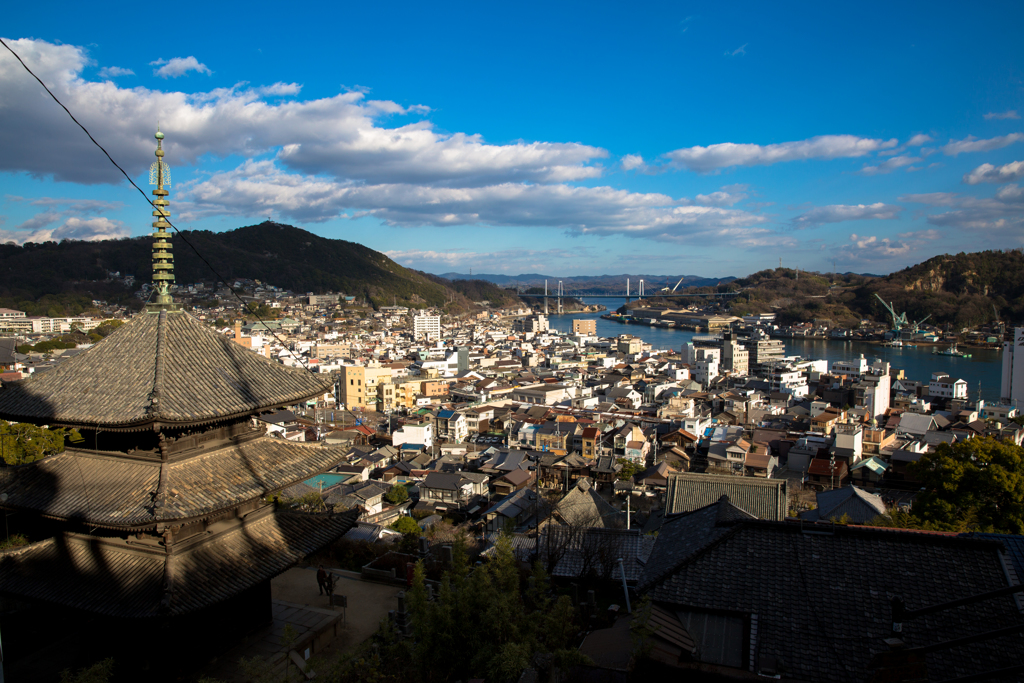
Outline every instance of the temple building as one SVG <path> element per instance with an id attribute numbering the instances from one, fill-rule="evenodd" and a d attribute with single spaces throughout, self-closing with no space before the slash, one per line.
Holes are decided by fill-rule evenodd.
<path id="1" fill-rule="evenodd" d="M 23 466 L 0 468 L 0 506 L 9 517 L 10 532 L 26 533 L 30 545 L 0 553 L 0 590 L 7 615 L 11 605 L 28 605 L 60 622 L 62 632 L 75 622 L 109 630 L 127 656 L 153 662 L 146 679 L 169 677 L 177 662 L 201 655 L 271 619 L 270 580 L 350 529 L 358 512 L 305 514 L 279 508 L 272 494 L 335 467 L 345 454 L 339 448 L 293 442 L 269 436 L 255 416 L 322 396 L 331 390 L 330 377 L 280 365 L 217 334 L 174 303 L 169 290 L 174 278 L 167 189 L 170 180 L 158 129 L 156 158 L 151 171 L 154 199 L 153 300 L 144 311 L 96 345 L 49 370 L 0 388 L 0 419 L 74 429 L 82 435 L 61 453 Z M 19 657 L 10 640 L 19 623 L 2 623 L 7 660 Z"/>

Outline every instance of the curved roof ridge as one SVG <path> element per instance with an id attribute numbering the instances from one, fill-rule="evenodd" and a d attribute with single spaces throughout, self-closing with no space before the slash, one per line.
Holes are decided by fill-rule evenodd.
<path id="1" fill-rule="evenodd" d="M 140 314 L 93 347 L 56 365 L 53 369 L 6 386 L 0 393 L 0 417 L 30 422 L 113 429 L 130 429 L 154 422 L 170 425 L 193 425 L 252 414 L 268 409 L 299 403 L 331 390 L 331 379 L 302 369 L 290 368 L 254 352 L 221 335 L 182 310 Z"/>

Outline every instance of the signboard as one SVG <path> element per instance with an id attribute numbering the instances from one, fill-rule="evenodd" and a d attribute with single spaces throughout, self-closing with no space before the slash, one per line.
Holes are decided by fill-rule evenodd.
<path id="1" fill-rule="evenodd" d="M 331 597 L 332 602 L 332 606 L 346 608 L 347 610 L 347 595 L 342 595 L 332 594 Z"/>

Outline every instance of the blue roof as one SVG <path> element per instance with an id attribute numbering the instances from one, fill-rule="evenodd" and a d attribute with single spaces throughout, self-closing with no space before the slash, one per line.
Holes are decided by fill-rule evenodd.
<path id="1" fill-rule="evenodd" d="M 411 443 L 405 443 L 401 445 L 401 450 L 414 450 L 416 451 L 423 450 L 424 446 L 423 444 Z"/>
<path id="2" fill-rule="evenodd" d="M 444 419 L 449 419 L 453 417 L 456 413 L 452 410 L 442 410 L 438 412 L 438 417 Z"/>

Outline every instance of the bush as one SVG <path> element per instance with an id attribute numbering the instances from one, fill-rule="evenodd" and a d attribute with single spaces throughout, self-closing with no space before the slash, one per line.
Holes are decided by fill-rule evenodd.
<path id="1" fill-rule="evenodd" d="M 412 534 L 419 537 L 422 533 L 422 530 L 413 518 L 403 515 L 390 525 L 390 528 L 405 535 Z"/>
<path id="2" fill-rule="evenodd" d="M 408 489 L 402 485 L 395 485 L 382 497 L 389 503 L 393 505 L 397 505 L 406 502 L 409 498 Z"/>

